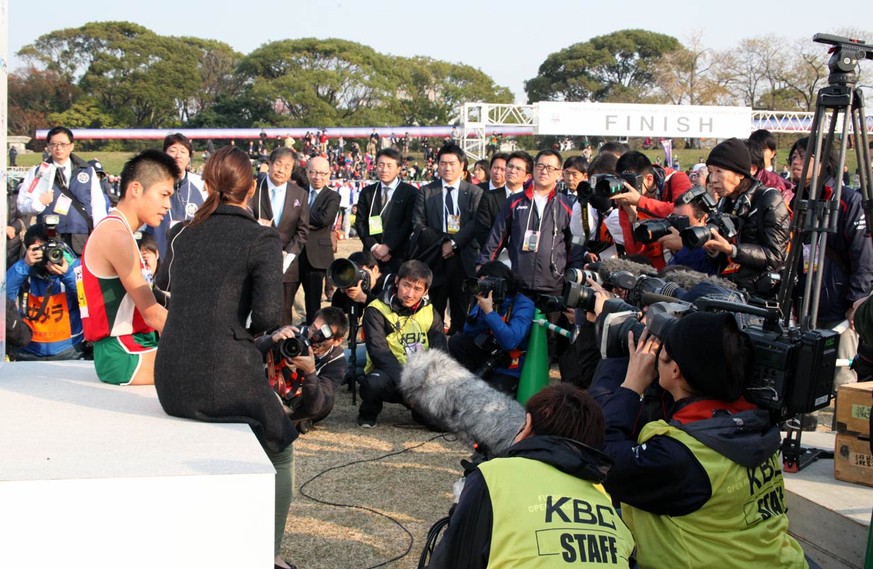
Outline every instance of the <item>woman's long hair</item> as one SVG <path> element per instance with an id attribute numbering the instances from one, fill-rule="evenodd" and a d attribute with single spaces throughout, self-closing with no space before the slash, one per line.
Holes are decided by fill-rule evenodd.
<path id="1" fill-rule="evenodd" d="M 215 211 L 220 203 L 241 204 L 245 202 L 252 187 L 252 168 L 248 157 L 242 150 L 233 146 L 226 146 L 217 151 L 209 158 L 204 167 L 202 178 L 211 191 L 207 198 L 197 211 L 189 226 L 194 226 L 208 219 Z"/>

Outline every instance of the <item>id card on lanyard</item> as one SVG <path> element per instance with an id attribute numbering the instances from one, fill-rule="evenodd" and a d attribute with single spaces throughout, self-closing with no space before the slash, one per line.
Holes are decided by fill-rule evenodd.
<path id="1" fill-rule="evenodd" d="M 529 214 L 526 225 L 526 229 L 522 243 L 522 251 L 529 252 L 537 252 L 542 225 L 545 215 L 545 210 L 548 205 L 548 199 L 543 207 L 543 212 L 538 212 L 539 222 L 537 230 L 530 229 L 530 222 L 533 212 L 536 207 L 536 200 L 532 197 Z"/>

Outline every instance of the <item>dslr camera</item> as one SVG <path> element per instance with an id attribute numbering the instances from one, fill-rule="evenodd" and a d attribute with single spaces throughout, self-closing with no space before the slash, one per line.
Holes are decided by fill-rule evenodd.
<path id="1" fill-rule="evenodd" d="M 627 182 L 639 192 L 642 192 L 642 175 L 631 172 L 624 172 L 620 174 L 593 174 L 588 181 L 581 182 L 577 188 L 577 194 L 581 200 L 586 200 L 592 197 L 600 197 L 607 198 L 611 196 L 628 192 L 623 183 Z"/>
<path id="2" fill-rule="evenodd" d="M 463 293 L 475 296 L 487 296 L 490 291 L 492 294 L 492 299 L 495 305 L 502 303 L 506 296 L 506 280 L 495 277 L 486 277 L 481 279 L 472 278 L 464 280 L 462 286 Z"/>
<path id="3" fill-rule="evenodd" d="M 48 241 L 42 244 L 39 249 L 43 252 L 43 258 L 40 264 L 44 266 L 48 263 L 59 265 L 63 263 L 66 246 L 64 242 L 58 238 L 57 227 L 60 220 L 58 215 L 46 215 L 44 218 L 44 223 L 46 227 L 46 233 L 48 237 Z"/>
<path id="4" fill-rule="evenodd" d="M 683 246 L 692 249 L 701 247 L 717 233 L 727 240 L 733 239 L 738 233 L 735 225 L 729 215 L 725 213 L 719 214 L 711 214 L 705 226 L 689 227 L 680 232 L 682 240 Z"/>
<path id="5" fill-rule="evenodd" d="M 304 356 L 309 355 L 311 346 L 317 345 L 331 338 L 333 334 L 329 325 L 325 324 L 318 329 L 310 331 L 309 327 L 302 326 L 294 337 L 285 339 L 274 345 L 273 348 L 279 357 L 289 360 L 299 356 Z"/>
<path id="6" fill-rule="evenodd" d="M 371 289 L 370 273 L 360 268 L 353 262 L 347 259 L 337 259 L 331 263 L 326 272 L 326 276 L 335 287 L 342 290 L 355 286 L 360 283 L 361 288 L 364 293 L 369 293 Z"/>
<path id="7" fill-rule="evenodd" d="M 474 344 L 484 352 L 485 358 L 481 366 L 475 371 L 475 375 L 480 378 L 485 379 L 491 376 L 495 369 L 508 367 L 511 362 L 511 358 L 509 354 L 501 348 L 498 342 L 491 334 L 480 334 L 474 340 Z"/>
<path id="8" fill-rule="evenodd" d="M 672 214 L 664 219 L 649 219 L 642 221 L 634 227 L 633 232 L 634 239 L 639 243 L 646 244 L 650 244 L 655 242 L 659 239 L 670 234 L 670 227 L 676 228 L 680 233 L 690 227 L 690 219 L 686 216 Z"/>

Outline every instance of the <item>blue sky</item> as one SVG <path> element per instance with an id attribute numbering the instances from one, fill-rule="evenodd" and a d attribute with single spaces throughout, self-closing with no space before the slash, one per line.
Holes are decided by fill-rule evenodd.
<path id="1" fill-rule="evenodd" d="M 782 3 L 744 0 L 680 2 L 552 0 L 548 2 L 505 0 L 499 2 L 448 0 L 437 1 L 363 0 L 280 0 L 272 3 L 219 0 L 159 0 L 125 2 L 117 0 L 9 0 L 9 47 L 12 70 L 23 64 L 13 53 L 45 33 L 94 21 L 126 20 L 138 23 L 162 35 L 183 35 L 222 40 L 240 52 L 248 53 L 264 43 L 282 39 L 306 37 L 336 37 L 366 44 L 381 52 L 404 56 L 420 55 L 469 64 L 486 72 L 499 84 L 511 88 L 520 103 L 526 102 L 522 82 L 535 76 L 539 66 L 549 54 L 577 42 L 622 29 L 639 28 L 670 34 L 684 42 L 693 30 L 703 30 L 703 45 L 718 50 L 734 47 L 743 38 L 766 35 L 810 39 L 815 32 L 829 33 L 854 24 L 846 20 L 849 10 L 828 9 L 820 2 L 796 0 L 786 9 Z M 866 11 L 857 4 L 854 15 Z M 873 43 L 873 37 L 862 38 Z"/>

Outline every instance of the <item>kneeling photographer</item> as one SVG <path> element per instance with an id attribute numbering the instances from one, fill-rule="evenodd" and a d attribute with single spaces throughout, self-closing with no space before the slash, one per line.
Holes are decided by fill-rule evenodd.
<path id="1" fill-rule="evenodd" d="M 334 406 L 336 388 L 343 383 L 346 370 L 346 359 L 341 344 L 348 330 L 348 319 L 339 308 L 325 307 L 316 312 L 311 327 L 286 326 L 269 335 L 262 336 L 256 340 L 256 346 L 266 356 L 270 381 L 273 387 L 279 395 L 292 421 L 300 433 L 307 433 L 313 424 L 326 418 Z"/>
<path id="2" fill-rule="evenodd" d="M 779 190 L 765 187 L 750 173 L 751 159 L 747 146 L 739 139 L 733 138 L 716 145 L 705 160 L 710 173 L 710 187 L 720 199 L 717 210 L 719 215 L 728 215 L 736 229 L 736 237 L 722 235 L 722 231 L 712 231 L 710 237 L 703 246 L 719 263 L 723 275 L 750 293 L 767 298 L 774 295 L 777 282 L 770 276 L 783 268 L 787 254 L 790 222 L 787 208 Z"/>
<path id="3" fill-rule="evenodd" d="M 647 327 L 635 342 L 633 333 L 626 334 L 631 358 L 623 383 L 601 400 L 606 427 L 604 451 L 615 463 L 604 486 L 622 505 L 622 515 L 637 540 L 639 567 L 807 567 L 801 546 L 789 535 L 779 451 L 780 434 L 768 411 L 755 406 L 742 396 L 752 375 L 755 348 L 749 335 L 741 330 L 733 312 L 692 312 L 679 318 L 648 315 Z M 642 395 L 655 379 L 675 399 L 670 420 L 649 421 L 636 436 Z"/>
<path id="4" fill-rule="evenodd" d="M 449 353 L 468 369 L 500 391 L 512 393 L 516 390 L 534 314 L 534 302 L 519 292 L 511 270 L 498 260 L 484 264 L 478 271 L 477 278 L 465 281 L 464 286 L 467 292 L 475 296 L 476 304 L 469 312 L 462 332 L 451 336 L 448 343 Z"/>
<path id="5" fill-rule="evenodd" d="M 28 229 L 24 236 L 25 252 L 22 258 L 10 267 L 6 274 L 7 290 L 7 299 L 14 302 L 21 295 L 21 309 L 22 321 L 33 331 L 30 343 L 14 351 L 14 359 L 21 361 L 73 360 L 82 358 L 83 329 L 78 301 L 75 271 L 80 267 L 80 262 L 58 235 L 56 229 L 59 217 L 47 214 L 45 224 L 35 224 Z"/>
<path id="6" fill-rule="evenodd" d="M 703 244 L 709 240 L 712 231 L 718 231 L 722 228 L 717 224 L 719 217 L 710 221 L 710 214 L 716 214 L 714 201 L 704 187 L 696 186 L 676 198 L 673 214 L 664 220 L 649 220 L 634 229 L 635 237 L 639 232 L 638 241 L 651 242 L 652 238 L 673 254 L 666 265 L 680 265 L 705 274 L 715 275 L 720 272 L 719 264 L 703 249 Z"/>

